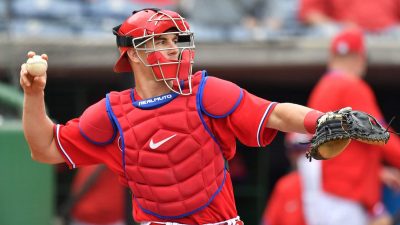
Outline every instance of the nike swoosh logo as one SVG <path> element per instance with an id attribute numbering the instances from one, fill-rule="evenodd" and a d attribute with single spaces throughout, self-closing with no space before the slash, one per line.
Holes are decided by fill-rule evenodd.
<path id="1" fill-rule="evenodd" d="M 176 134 L 175 134 L 171 136 L 158 142 L 154 143 L 153 140 L 154 139 L 151 139 L 149 144 L 150 148 L 154 150 L 155 149 L 156 149 L 163 144 L 176 136 Z"/>

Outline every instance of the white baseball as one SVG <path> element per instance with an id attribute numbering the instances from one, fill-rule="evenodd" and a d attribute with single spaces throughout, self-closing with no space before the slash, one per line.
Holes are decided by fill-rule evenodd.
<path id="1" fill-rule="evenodd" d="M 30 74 L 34 76 L 41 76 L 45 74 L 47 70 L 48 65 L 46 60 L 42 59 L 41 56 L 37 55 L 36 55 L 31 58 L 28 59 L 26 63 L 26 68 L 29 73 Z"/>

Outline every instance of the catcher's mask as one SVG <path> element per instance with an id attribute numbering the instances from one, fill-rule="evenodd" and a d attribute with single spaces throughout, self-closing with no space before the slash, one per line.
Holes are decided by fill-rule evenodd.
<path id="1" fill-rule="evenodd" d="M 121 54 L 114 67 L 114 72 L 131 72 L 131 67 L 127 56 L 127 52 L 129 48 L 133 47 L 137 53 L 143 50 L 146 54 L 146 60 L 142 59 L 138 53 L 139 58 L 145 66 L 152 68 L 153 76 L 156 81 L 164 81 L 170 90 L 176 93 L 184 95 L 188 95 L 192 93 L 191 75 L 195 48 L 193 34 L 190 30 L 189 25 L 184 18 L 177 13 L 172 11 L 156 9 L 157 8 L 150 8 L 132 12 L 131 16 L 126 19 L 121 25 L 113 28 L 113 32 L 116 37 L 116 41 Z M 156 48 L 155 41 L 160 35 L 172 34 L 177 36 L 177 40 L 176 47 L 172 48 Z M 178 50 L 178 60 L 169 60 L 162 55 L 161 51 L 167 51 L 170 50 Z M 184 88 L 187 83 L 188 87 Z M 167 82 L 172 80 L 174 82 Z"/>

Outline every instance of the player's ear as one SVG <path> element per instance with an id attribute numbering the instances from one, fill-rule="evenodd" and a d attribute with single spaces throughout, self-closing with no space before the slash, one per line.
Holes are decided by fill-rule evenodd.
<path id="1" fill-rule="evenodd" d="M 137 53 L 134 48 L 130 48 L 129 50 L 128 48 L 127 54 L 128 56 L 131 60 L 132 61 L 136 63 L 141 62 Z"/>

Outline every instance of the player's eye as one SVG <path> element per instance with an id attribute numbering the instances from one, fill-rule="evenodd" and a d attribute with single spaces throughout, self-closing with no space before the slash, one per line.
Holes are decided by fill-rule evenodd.
<path id="1" fill-rule="evenodd" d="M 161 45 L 165 44 L 165 40 L 156 40 L 155 43 L 157 45 Z"/>

